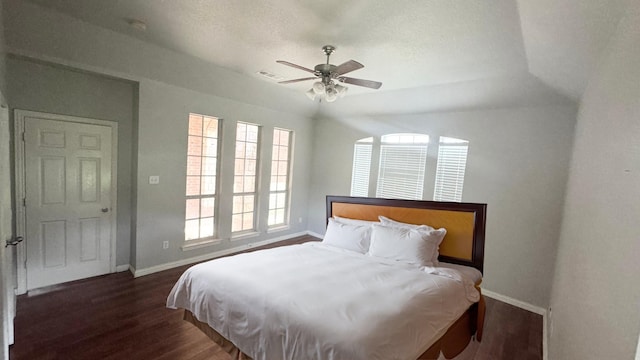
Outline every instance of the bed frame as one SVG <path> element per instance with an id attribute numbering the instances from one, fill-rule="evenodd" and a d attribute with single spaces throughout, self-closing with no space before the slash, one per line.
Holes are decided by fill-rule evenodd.
<path id="1" fill-rule="evenodd" d="M 439 261 L 474 267 L 483 273 L 486 214 L 486 204 L 387 199 L 359 197 L 326 196 L 326 210 L 327 220 L 334 216 L 373 221 L 378 221 L 378 216 L 382 215 L 397 221 L 419 225 L 424 224 L 437 228 L 447 228 L 447 233 L 439 249 Z M 473 337 L 481 342 L 486 308 L 484 297 L 481 293 L 479 302 L 471 306 L 449 329 L 444 335 L 417 359 L 424 360 L 438 359 L 440 352 L 448 359 L 455 357 L 465 349 Z M 481 292 L 480 283 L 476 283 L 476 288 Z"/>
<path id="2" fill-rule="evenodd" d="M 326 202 L 327 220 L 333 216 L 374 221 L 378 221 L 378 216 L 382 215 L 397 221 L 414 224 L 426 224 L 435 228 L 445 228 L 447 233 L 439 249 L 440 254 L 439 259 L 441 261 L 474 267 L 483 273 L 486 204 L 425 201 L 370 198 L 360 197 L 326 196 Z"/>
<path id="3" fill-rule="evenodd" d="M 326 196 L 327 221 L 333 216 L 374 221 L 378 221 L 378 216 L 382 215 L 394 220 L 414 224 L 426 224 L 436 228 L 444 227 L 448 231 L 440 247 L 440 261 L 475 267 L 483 272 L 486 204 L 401 200 L 356 197 Z M 446 333 L 417 359 L 422 360 L 436 360 L 441 353 L 449 360 L 461 353 L 467 346 L 474 335 L 477 340 L 481 341 L 484 321 L 485 307 L 484 298 L 481 294 L 479 303 L 474 304 L 455 322 L 451 325 Z M 235 360 L 251 360 L 248 356 L 206 324 L 196 319 L 191 312 L 185 310 L 184 320 L 191 322 L 226 351 Z M 480 282 L 475 286 L 480 292 Z"/>

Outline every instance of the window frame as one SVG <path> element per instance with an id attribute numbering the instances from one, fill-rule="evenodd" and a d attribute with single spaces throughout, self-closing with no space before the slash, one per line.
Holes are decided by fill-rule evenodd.
<path id="1" fill-rule="evenodd" d="M 470 141 L 465 139 L 436 135 L 430 135 L 423 133 L 394 133 L 362 138 L 354 141 L 350 196 L 381 197 L 378 191 L 381 168 L 380 164 L 384 155 L 382 149 L 384 143 L 381 137 L 388 136 L 411 135 L 428 136 L 430 141 L 426 143 L 427 147 L 423 184 L 422 199 L 428 199 L 429 191 L 434 196 L 430 198 L 434 201 L 444 201 L 461 202 L 464 188 L 464 183 L 467 171 Z M 460 170 L 460 175 L 453 180 L 461 183 L 457 186 L 461 189 L 459 199 L 444 199 L 437 196 L 437 187 L 443 185 L 438 182 L 438 167 L 443 160 L 440 146 L 442 142 L 448 145 L 459 143 L 467 147 L 467 151 L 466 160 L 464 164 L 464 176 Z M 368 191 L 365 196 L 363 190 L 359 193 L 354 193 L 354 185 L 357 181 L 361 189 L 367 185 L 366 178 L 361 174 L 367 171 L 355 167 L 361 167 L 366 168 L 365 160 L 359 163 L 358 150 L 358 145 L 366 145 L 372 142 L 371 157 L 368 169 L 369 171 Z M 356 179 L 356 170 L 358 170 L 360 178 Z M 438 146 L 434 146 L 436 138 L 438 141 Z M 445 187 L 451 185 L 447 183 Z M 450 181 L 448 177 L 446 181 Z"/>
<path id="2" fill-rule="evenodd" d="M 186 184 L 185 189 L 185 220 L 183 244 L 182 249 L 185 250 L 215 244 L 220 242 L 219 235 L 219 224 L 220 164 L 221 166 L 220 156 L 222 141 L 222 119 L 218 117 L 190 112 L 188 115 L 187 128 L 187 149 L 185 179 Z M 212 194 L 202 194 L 203 181 L 202 180 L 203 176 L 215 176 L 215 181 Z M 209 136 L 205 136 L 204 121 L 206 118 L 213 119 L 217 122 L 215 137 Z M 187 238 L 187 222 L 198 219 L 198 228 L 199 236 L 194 238 Z M 202 217 L 202 199 L 213 199 L 214 203 L 212 207 L 212 216 Z M 212 218 L 212 234 L 207 236 L 200 236 L 201 232 L 202 219 Z M 215 156 L 208 156 L 204 154 L 205 148 L 205 139 L 215 139 L 216 143 L 215 150 Z M 199 176 L 199 182 L 200 194 L 189 194 L 189 178 Z M 213 158 L 215 162 L 214 175 L 203 175 L 205 164 L 205 158 Z M 199 134 L 191 132 L 191 120 L 192 116 L 200 117 L 202 121 L 202 127 Z M 190 157 L 199 157 L 199 175 L 194 175 L 190 172 L 189 165 Z M 198 217 L 188 217 L 189 213 L 188 207 L 191 200 L 199 200 Z M 190 140 L 192 136 L 200 138 L 200 155 L 193 155 L 193 149 L 190 149 L 191 144 Z"/>
<path id="3" fill-rule="evenodd" d="M 466 175 L 466 167 L 468 159 L 469 141 L 462 139 L 440 136 L 439 141 L 437 163 L 436 168 L 434 190 L 433 197 L 434 201 L 453 202 L 462 202 L 462 198 L 464 187 L 464 179 Z M 450 148 L 465 148 L 462 165 L 459 161 L 454 168 L 453 163 L 463 158 L 457 153 L 452 157 L 444 152 Z M 442 182 L 445 177 L 451 179 L 455 178 L 455 180 L 449 180 L 446 185 Z M 453 197 L 446 197 L 445 195 L 453 192 Z M 449 192 L 450 187 L 455 189 Z"/>
<path id="4" fill-rule="evenodd" d="M 382 135 L 379 148 L 380 153 L 378 165 L 378 174 L 376 182 L 375 196 L 379 198 L 391 198 L 415 200 L 420 200 L 424 198 L 424 183 L 427 173 L 427 162 L 430 139 L 429 135 L 420 133 L 394 133 Z M 404 169 L 399 167 L 384 166 L 388 156 L 394 156 L 393 151 L 400 155 L 404 152 L 408 152 L 408 149 L 414 149 L 419 151 L 422 162 L 418 164 L 418 171 L 414 174 L 409 174 L 415 177 L 415 188 L 406 188 L 402 197 L 392 190 L 397 187 L 398 179 L 404 179 L 405 177 L 389 175 L 388 177 L 389 181 L 385 181 L 385 176 L 387 172 L 391 174 L 399 171 L 408 172 L 410 167 L 410 161 L 406 161 Z M 390 183 L 385 189 L 385 183 Z M 406 159 L 411 159 L 411 157 L 402 157 Z M 398 162 L 392 165 L 398 165 Z"/>
<path id="5" fill-rule="evenodd" d="M 233 186 L 231 200 L 232 200 L 231 223 L 231 238 L 234 239 L 240 238 L 258 233 L 258 224 L 260 188 L 259 184 L 260 180 L 260 170 L 262 138 L 262 125 L 243 121 L 237 121 L 236 126 L 236 135 L 234 141 L 234 151 Z M 253 126 L 257 127 L 256 146 L 256 151 L 254 177 L 254 184 L 253 191 L 249 192 L 245 191 L 237 192 L 235 188 L 237 176 L 247 176 L 244 172 L 246 171 L 246 162 L 243 174 L 238 175 L 236 167 L 237 161 L 241 159 L 246 161 L 246 145 L 245 148 L 245 157 L 241 158 L 237 158 L 238 150 L 238 125 Z M 240 214 L 247 214 L 250 212 L 235 212 L 235 202 L 237 197 L 252 196 L 253 196 L 252 227 L 234 231 L 233 225 L 234 217 Z M 245 132 L 243 143 L 247 144 L 248 132 Z M 244 179 L 243 184 L 244 187 Z"/>
<path id="6" fill-rule="evenodd" d="M 359 197 L 368 197 L 371 181 L 371 166 L 373 158 L 374 144 L 374 137 L 368 137 L 359 140 L 354 144 L 354 148 L 352 170 L 350 196 Z M 368 154 L 363 153 L 368 150 Z M 364 194 L 362 191 L 364 187 Z"/>
<path id="7" fill-rule="evenodd" d="M 272 231 L 275 230 L 288 228 L 290 224 L 291 185 L 292 183 L 293 161 L 294 131 L 289 129 L 274 127 L 273 132 L 274 137 L 272 141 L 271 170 L 269 188 L 269 200 L 267 210 L 267 229 Z M 284 190 L 272 190 L 274 177 L 280 177 L 279 173 L 274 174 L 274 168 L 281 159 L 275 158 L 274 149 L 281 146 L 281 144 L 275 144 L 275 135 L 276 131 L 288 132 L 287 152 L 286 163 L 287 161 L 286 172 L 286 181 Z M 272 195 L 282 194 L 283 192 L 285 195 L 283 214 L 283 222 L 271 224 L 271 211 L 281 209 L 278 207 L 272 208 Z"/>

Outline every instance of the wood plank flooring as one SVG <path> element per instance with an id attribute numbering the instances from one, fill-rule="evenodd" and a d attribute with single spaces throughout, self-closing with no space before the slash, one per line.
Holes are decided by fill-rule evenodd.
<path id="1" fill-rule="evenodd" d="M 182 320 L 182 311 L 165 309 L 166 297 L 177 279 L 188 266 L 184 266 L 134 279 L 129 272 L 112 274 L 40 289 L 18 297 L 15 325 L 15 344 L 10 347 L 10 358 L 14 360 L 29 359 L 122 359 L 231 360 L 228 355 L 192 325 Z M 455 360 L 492 360 L 509 359 L 542 360 L 542 316 L 487 298 L 487 310 L 483 342 L 473 342 Z M 272 245 L 268 247 L 304 242 L 317 239 L 310 237 L 301 237 Z"/>

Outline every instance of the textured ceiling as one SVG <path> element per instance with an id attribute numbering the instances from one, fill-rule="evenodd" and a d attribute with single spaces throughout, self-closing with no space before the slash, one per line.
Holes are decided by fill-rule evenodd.
<path id="1" fill-rule="evenodd" d="M 137 0 L 30 0 L 30 2 L 70 15 L 84 21 L 198 58 L 240 73 L 273 82 L 257 75 L 257 71 L 266 71 L 285 79 L 307 77 L 308 73 L 275 63 L 279 58 L 310 68 L 325 61 L 321 46 L 329 43 L 338 47 L 330 62 L 337 64 L 353 59 L 365 64 L 365 68 L 352 72 L 349 76 L 384 82 L 380 91 L 350 86 L 348 97 L 354 97 L 352 104 L 364 103 L 363 96 L 403 104 L 405 110 L 438 111 L 438 104 L 420 99 L 411 104 L 397 99 L 407 94 L 407 89 L 416 89 L 418 94 L 432 95 L 452 107 L 440 94 L 458 90 L 453 96 L 464 103 L 466 96 L 481 90 L 478 82 L 487 81 L 488 87 L 497 90 L 487 98 L 499 98 L 501 88 L 505 97 L 517 99 L 527 95 L 551 100 L 556 91 L 577 100 L 586 86 L 586 80 L 622 14 L 626 0 L 595 1 L 571 0 L 560 2 L 549 0 L 478 0 L 349 1 L 336 0 L 316 1 L 283 0 L 268 2 L 245 0 L 212 1 L 208 0 L 157 1 Z M 131 28 L 125 19 L 145 20 L 148 29 L 143 32 Z M 311 82 L 305 82 L 281 86 L 303 91 L 310 87 Z M 520 83 L 506 85 L 505 78 Z"/>

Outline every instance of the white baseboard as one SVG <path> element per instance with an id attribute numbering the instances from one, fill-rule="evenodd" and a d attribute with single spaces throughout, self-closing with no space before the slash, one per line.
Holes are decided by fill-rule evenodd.
<path id="1" fill-rule="evenodd" d="M 117 265 L 116 268 L 116 272 L 122 272 L 126 271 L 130 269 L 130 265 L 128 264 L 124 264 L 126 265 Z"/>
<path id="2" fill-rule="evenodd" d="M 307 231 L 307 234 L 311 236 L 315 237 L 319 239 L 323 239 L 324 237 L 325 236 L 312 231 Z"/>
<path id="3" fill-rule="evenodd" d="M 245 250 L 266 245 L 285 240 L 310 234 L 306 231 L 282 236 L 261 241 L 242 245 L 194 257 L 140 269 L 136 269 L 131 266 L 130 269 L 134 277 L 139 277 L 170 269 L 181 266 L 187 265 L 212 259 Z"/>
<path id="4" fill-rule="evenodd" d="M 542 343 L 543 356 L 543 360 L 548 360 L 548 335 L 547 328 L 548 314 L 547 310 L 538 306 L 522 301 L 512 298 L 508 296 L 493 292 L 489 290 L 482 288 L 482 294 L 486 296 L 520 308 L 543 316 Z"/>
<path id="5" fill-rule="evenodd" d="M 482 288 L 482 294 L 494 299 L 499 300 L 503 302 L 520 308 L 540 315 L 546 315 L 546 309 L 523 301 L 512 298 L 508 296 L 504 295 Z"/>

